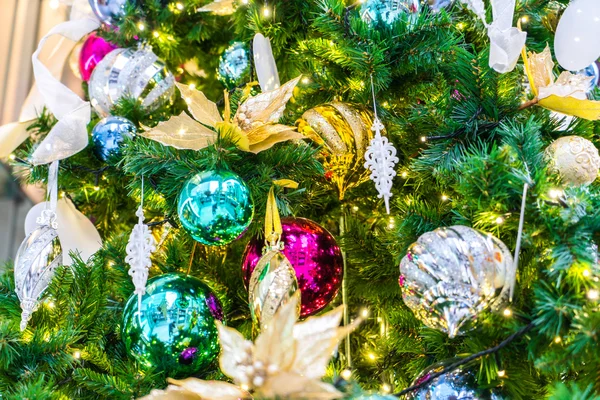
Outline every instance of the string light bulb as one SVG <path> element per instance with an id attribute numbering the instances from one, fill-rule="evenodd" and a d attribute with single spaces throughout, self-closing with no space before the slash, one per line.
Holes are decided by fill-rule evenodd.
<path id="1" fill-rule="evenodd" d="M 509 308 L 505 308 L 507 309 L 504 309 L 503 314 L 505 317 L 509 317 L 512 316 L 512 312 Z"/>
<path id="2" fill-rule="evenodd" d="M 303 84 L 307 84 L 310 83 L 310 79 L 307 77 L 303 77 L 301 81 Z"/>
<path id="3" fill-rule="evenodd" d="M 351 370 L 347 369 L 346 369 L 341 372 L 341 377 L 346 380 L 349 380 L 352 375 L 352 374 Z"/>
<path id="4" fill-rule="evenodd" d="M 363 308 L 361 311 L 361 315 L 363 318 L 367 318 L 369 314 L 369 310 L 367 308 Z"/>
<path id="5" fill-rule="evenodd" d="M 496 224 L 499 225 L 503 224 L 505 221 L 503 217 L 502 216 L 498 216 L 495 221 Z"/>
<path id="6" fill-rule="evenodd" d="M 382 392 L 386 394 L 390 393 L 391 391 L 391 386 L 389 384 L 385 383 L 382 386 Z"/>
<path id="7" fill-rule="evenodd" d="M 556 336 L 554 339 L 554 343 L 559 344 L 557 343 L 561 343 L 562 340 L 560 336 Z"/>
<path id="8" fill-rule="evenodd" d="M 137 26 L 138 28 L 138 30 L 143 31 L 145 30 L 145 24 L 143 22 L 139 22 Z"/>
<path id="9" fill-rule="evenodd" d="M 506 372 L 505 370 L 501 370 L 497 372 L 498 377 L 502 378 L 506 376 Z"/>
<path id="10" fill-rule="evenodd" d="M 73 357 L 77 359 L 81 358 L 81 352 L 78 350 L 73 353 Z"/>
<path id="11" fill-rule="evenodd" d="M 94 186 L 94 190 L 97 191 L 101 190 L 100 189 L 100 187 L 98 186 Z"/>
<path id="12" fill-rule="evenodd" d="M 447 195 L 443 194 L 442 193 L 441 200 L 443 201 L 447 201 L 449 198 Z"/>
<path id="13" fill-rule="evenodd" d="M 370 360 L 372 361 L 376 360 L 376 357 L 374 353 L 368 353 L 368 355 L 367 355 Z"/>
<path id="14" fill-rule="evenodd" d="M 268 6 L 265 5 L 263 8 L 262 12 L 264 17 L 269 17 L 271 13 L 271 12 Z"/>
<path id="15" fill-rule="evenodd" d="M 595 289 L 592 289 L 587 292 L 587 297 L 589 300 L 596 301 L 600 299 L 600 291 Z"/>
<path id="16" fill-rule="evenodd" d="M 157 38 L 161 35 L 159 33 L 158 31 L 154 31 L 153 34 L 154 37 Z"/>
<path id="17" fill-rule="evenodd" d="M 10 160 L 14 161 L 16 158 L 15 154 L 10 154 L 9 157 Z"/>
<path id="18" fill-rule="evenodd" d="M 176 2 L 176 8 L 180 11 L 182 11 L 184 9 L 184 5 L 182 3 L 178 2 L 177 4 Z"/>

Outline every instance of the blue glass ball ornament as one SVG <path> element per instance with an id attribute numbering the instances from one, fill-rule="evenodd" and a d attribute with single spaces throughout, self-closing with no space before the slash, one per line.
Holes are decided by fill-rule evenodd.
<path id="1" fill-rule="evenodd" d="M 125 15 L 125 6 L 129 0 L 89 0 L 90 5 L 93 11 L 101 22 L 110 25 L 114 22 L 115 17 L 119 17 Z"/>
<path id="2" fill-rule="evenodd" d="M 231 90 L 249 80 L 250 76 L 251 63 L 250 62 L 250 54 L 248 46 L 244 43 L 240 42 L 235 42 L 220 56 L 217 78 L 226 87 Z"/>
<path id="3" fill-rule="evenodd" d="M 149 279 L 139 308 L 138 294 L 133 294 L 128 301 L 123 312 L 122 339 L 128 351 L 142 364 L 165 372 L 172 377 L 186 377 L 204 370 L 215 360 L 220 350 L 215 319 L 224 322 L 223 310 L 215 294 L 201 281 L 194 277 L 177 273 L 168 273 Z"/>
<path id="4" fill-rule="evenodd" d="M 115 116 L 110 116 L 99 121 L 93 129 L 92 134 L 92 140 L 94 147 L 94 151 L 97 157 L 103 161 L 109 160 L 109 158 L 118 157 L 121 155 L 121 149 L 125 138 L 132 138 L 136 131 L 135 125 L 127 119 Z"/>
<path id="5" fill-rule="evenodd" d="M 420 388 L 406 395 L 404 400 L 454 400 L 458 399 L 465 400 L 502 400 L 505 398 L 496 392 L 489 389 L 478 389 L 475 381 L 475 377 L 473 373 L 467 370 L 457 369 L 438 376 Z M 457 359 L 453 359 L 432 365 L 419 374 L 411 386 L 423 382 L 433 374 L 443 370 L 445 366 L 453 363 Z"/>
<path id="6" fill-rule="evenodd" d="M 419 0 L 366 0 L 360 8 L 360 15 L 363 21 L 369 24 L 373 24 L 381 20 L 386 25 L 392 25 L 403 14 L 418 15 L 420 7 Z"/>
<path id="7" fill-rule="evenodd" d="M 598 66 L 595 62 L 591 64 L 591 65 L 584 69 L 578 72 L 579 75 L 582 75 L 588 77 L 592 77 L 592 80 L 590 82 L 586 92 L 588 93 L 592 91 L 599 83 L 600 75 Z"/>
<path id="8" fill-rule="evenodd" d="M 178 204 L 178 214 L 182 225 L 196 241 L 208 246 L 220 246 L 225 245 L 237 239 L 245 232 L 252 220 L 254 212 L 254 206 L 250 190 L 240 177 L 230 171 L 208 171 L 199 173 L 186 182 L 180 194 Z"/>

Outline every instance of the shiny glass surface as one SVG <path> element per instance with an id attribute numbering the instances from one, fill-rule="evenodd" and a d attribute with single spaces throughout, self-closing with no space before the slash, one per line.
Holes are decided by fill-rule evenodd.
<path id="1" fill-rule="evenodd" d="M 281 239 L 284 244 L 283 252 L 295 271 L 299 289 L 301 290 L 301 316 L 306 317 L 319 311 L 332 301 L 340 289 L 343 275 L 343 261 L 341 251 L 333 236 L 316 222 L 302 218 L 282 218 L 283 233 Z M 248 244 L 245 251 L 242 264 L 244 281 L 247 287 L 253 272 L 262 255 L 264 244 L 264 239 L 254 238 Z"/>
<path id="2" fill-rule="evenodd" d="M 110 116 L 98 122 L 92 132 L 92 139 L 94 146 L 94 150 L 98 158 L 105 161 L 112 157 L 119 157 L 121 154 L 121 149 L 125 137 L 132 138 L 136 131 L 135 125 L 130 121 L 121 117 Z"/>
<path id="3" fill-rule="evenodd" d="M 205 245 L 219 246 L 227 244 L 240 237 L 248 227 L 252 220 L 254 212 L 254 206 L 249 188 L 236 174 L 226 171 L 206 171 L 196 175 L 186 182 L 179 196 L 178 213 L 181 223 L 195 240 Z"/>
<path id="4" fill-rule="evenodd" d="M 144 365 L 166 371 L 169 376 L 188 376 L 204 370 L 215 360 L 220 350 L 215 320 L 224 320 L 221 306 L 217 298 L 207 285 L 195 277 L 174 273 L 170 273 L 158 276 L 148 281 L 146 292 L 141 301 L 141 308 L 138 308 L 138 297 L 135 293 L 127 302 L 123 315 L 122 338 L 129 352 Z"/>

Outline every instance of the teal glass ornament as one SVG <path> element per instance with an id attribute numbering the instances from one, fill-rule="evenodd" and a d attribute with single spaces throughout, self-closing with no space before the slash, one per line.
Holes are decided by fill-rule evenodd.
<path id="1" fill-rule="evenodd" d="M 254 212 L 254 206 L 250 190 L 240 177 L 230 171 L 205 171 L 197 174 L 186 182 L 180 194 L 178 204 L 178 214 L 182 225 L 196 241 L 208 246 L 220 246 L 228 244 L 241 236 L 251 223 Z"/>
<path id="2" fill-rule="evenodd" d="M 419 0 L 367 0 L 360 6 L 360 15 L 362 20 L 370 25 L 381 21 L 387 26 L 391 25 L 399 19 L 401 15 L 406 14 L 411 16 L 410 22 L 418 15 L 420 9 Z"/>
<path id="3" fill-rule="evenodd" d="M 123 312 L 122 338 L 127 349 L 141 364 L 163 371 L 170 377 L 186 377 L 202 371 L 209 367 L 219 354 L 220 349 L 215 319 L 224 322 L 223 311 L 217 298 L 206 284 L 194 277 L 177 273 L 170 273 L 155 277 L 148 281 L 145 294 L 138 302 L 138 294 L 133 294 L 129 299 Z"/>
<path id="4" fill-rule="evenodd" d="M 219 62 L 219 66 L 217 70 L 217 78 L 227 89 L 231 90 L 250 80 L 250 71 L 251 67 L 250 58 L 250 54 L 248 46 L 242 42 L 234 42 L 224 52 L 221 56 Z"/>

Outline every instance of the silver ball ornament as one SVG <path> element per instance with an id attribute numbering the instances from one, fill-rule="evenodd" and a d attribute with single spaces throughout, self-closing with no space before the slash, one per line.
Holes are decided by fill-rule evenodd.
<path id="1" fill-rule="evenodd" d="M 94 13 L 98 18 L 102 22 L 108 25 L 111 25 L 116 17 L 122 17 L 125 13 L 125 7 L 129 0 L 89 0 L 90 5 Z"/>
<path id="2" fill-rule="evenodd" d="M 125 97 L 137 99 L 146 110 L 151 111 L 170 101 L 174 93 L 175 78 L 168 70 L 163 62 L 148 48 L 137 49 L 129 48 L 127 49 L 115 49 L 104 57 L 96 66 L 89 81 L 89 94 L 92 105 L 100 116 L 104 117 L 108 116 L 112 107 L 120 100 Z"/>
<path id="3" fill-rule="evenodd" d="M 545 152 L 545 157 L 549 165 L 550 169 L 560 175 L 564 183 L 574 186 L 589 185 L 597 178 L 600 165 L 600 156 L 598 150 L 592 142 L 579 136 L 566 136 L 558 139 L 551 143 L 547 148 Z"/>
<path id="4" fill-rule="evenodd" d="M 424 234 L 409 247 L 407 255 L 402 259 L 400 266 L 401 275 L 399 281 L 405 303 L 426 326 L 446 332 L 451 337 L 461 334 L 472 327 L 473 323 L 481 312 L 501 303 L 504 296 L 499 290 L 506 286 L 513 267 L 513 258 L 508 249 L 501 241 L 493 236 L 465 226 L 451 226 L 437 229 Z"/>

